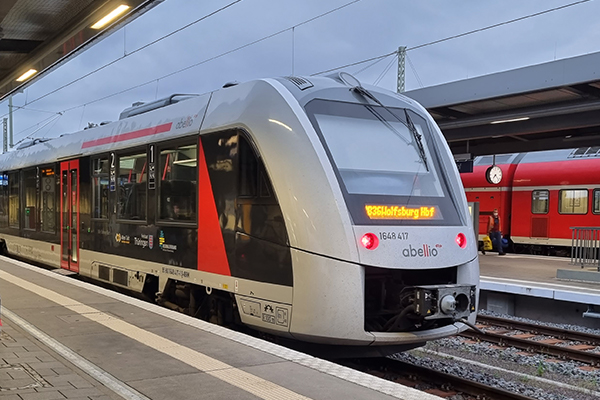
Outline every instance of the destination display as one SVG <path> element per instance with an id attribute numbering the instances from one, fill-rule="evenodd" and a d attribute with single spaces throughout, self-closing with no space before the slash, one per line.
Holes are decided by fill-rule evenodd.
<path id="1" fill-rule="evenodd" d="M 441 213 L 437 207 L 433 206 L 413 206 L 413 207 L 389 205 L 365 205 L 365 210 L 369 219 L 396 220 L 420 219 L 435 220 L 439 220 L 443 219 Z"/>

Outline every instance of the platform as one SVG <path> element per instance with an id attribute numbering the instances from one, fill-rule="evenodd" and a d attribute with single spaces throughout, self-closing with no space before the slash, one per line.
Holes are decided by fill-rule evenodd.
<path id="1" fill-rule="evenodd" d="M 0 256 L 0 293 L 2 297 L 4 332 L 0 340 L 0 396 L 3 400 L 106 399 L 151 400 L 192 399 L 263 399 L 267 400 L 308 399 L 423 399 L 432 400 L 438 397 L 239 333 L 139 300 L 17 261 Z"/>
<path id="2" fill-rule="evenodd" d="M 486 255 L 479 255 L 482 294 L 479 308 L 485 308 L 492 311 L 531 318 L 552 322 L 573 323 L 600 329 L 600 319 L 586 318 L 582 315 L 588 311 L 590 306 L 595 307 L 600 311 L 600 283 L 586 282 L 561 279 L 557 278 L 557 270 L 579 271 L 582 267 L 570 265 L 570 258 L 509 254 L 501 256 L 494 252 L 486 252 Z"/>

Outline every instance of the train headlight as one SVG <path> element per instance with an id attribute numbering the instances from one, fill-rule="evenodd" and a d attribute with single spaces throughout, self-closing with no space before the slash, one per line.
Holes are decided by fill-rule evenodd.
<path id="1" fill-rule="evenodd" d="M 372 233 L 367 233 L 362 236 L 362 237 L 360 241 L 363 246 L 367 249 L 369 250 L 373 250 L 378 247 L 379 241 L 376 235 Z"/>
<path id="2" fill-rule="evenodd" d="M 456 238 L 455 240 L 459 247 L 461 248 L 465 248 L 467 244 L 467 240 L 465 235 L 463 233 L 459 233 Z"/>

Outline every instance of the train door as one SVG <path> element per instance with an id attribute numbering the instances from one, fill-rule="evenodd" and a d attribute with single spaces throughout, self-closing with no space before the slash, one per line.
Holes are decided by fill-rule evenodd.
<path id="1" fill-rule="evenodd" d="M 60 187 L 61 191 L 61 267 L 79 273 L 79 160 L 61 162 Z"/>

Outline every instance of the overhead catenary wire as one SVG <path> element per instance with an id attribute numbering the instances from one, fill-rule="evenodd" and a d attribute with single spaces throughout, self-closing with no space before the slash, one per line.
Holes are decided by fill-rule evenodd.
<path id="1" fill-rule="evenodd" d="M 335 8 L 303 21 L 297 24 L 243 45 L 210 58 L 188 66 L 151 80 L 128 88 L 89 102 L 63 110 L 65 112 L 87 105 L 95 103 L 106 99 L 146 85 L 153 82 L 170 77 L 219 58 L 266 40 L 283 33 L 289 31 L 340 10 L 361 1 L 362 0 L 353 0 Z M 31 104 L 59 91 L 85 78 L 90 76 L 111 65 L 112 65 L 126 57 L 120 57 L 92 71 L 87 74 L 37 98 L 27 104 Z M 208 15 L 201 18 L 197 22 L 225 9 L 241 1 L 237 0 Z M 142 47 L 146 48 L 160 40 L 160 38 Z M 143 49 L 139 48 L 134 51 L 127 54 L 128 56 Z M 173 32 L 163 37 L 164 38 L 171 36 Z M 176 30 L 180 32 L 183 28 Z"/>
<path id="2" fill-rule="evenodd" d="M 397 60 L 398 56 L 398 54 L 396 54 L 390 61 L 382 72 L 375 81 L 374 84 L 375 86 L 379 84 L 379 83 L 387 73 L 393 65 Z"/>
<path id="3" fill-rule="evenodd" d="M 459 38 L 491 29 L 510 24 L 556 11 L 589 2 L 594 0 L 581 0 L 564 5 L 556 7 L 527 15 L 495 24 L 469 31 L 460 34 L 449 36 L 444 38 L 407 48 L 407 52 Z M 347 64 L 315 73 L 311 74 L 311 76 L 319 75 L 358 65 L 383 58 L 393 54 L 398 54 L 398 49 L 392 52 Z"/>
<path id="4" fill-rule="evenodd" d="M 354 0 L 340 6 L 303 21 L 290 27 L 281 30 L 233 49 L 191 65 L 185 67 L 159 77 L 130 87 L 110 94 L 82 104 L 65 109 L 61 112 L 65 113 L 81 107 L 85 107 L 91 104 L 99 102 L 107 99 L 147 85 L 175 75 L 190 69 L 209 62 L 235 52 L 291 30 L 338 11 L 362 0 Z M 38 98 L 28 104 L 31 104 L 41 98 Z"/>
<path id="5" fill-rule="evenodd" d="M 374 66 L 385 59 L 385 56 L 384 58 L 380 58 L 368 65 L 353 73 L 355 75 L 357 75 L 361 73 Z M 395 54 L 391 54 L 387 56 L 394 55 Z"/>
<path id="6" fill-rule="evenodd" d="M 159 38 L 128 53 L 126 53 L 122 56 L 91 71 L 53 90 L 48 92 L 41 96 L 36 98 L 27 104 L 32 104 L 74 84 L 106 68 L 159 42 L 210 17 L 213 16 L 242 1 L 243 0 L 236 0 L 186 25 Z"/>
<path id="7" fill-rule="evenodd" d="M 29 127 L 22 130 L 18 132 L 15 136 L 17 136 L 35 127 L 39 127 L 37 129 L 31 133 L 15 143 L 14 145 L 18 145 L 19 144 L 25 140 L 31 137 L 36 133 L 52 122 L 54 122 L 54 124 L 62 117 L 63 113 L 55 113 L 55 115 L 53 115 L 45 119 L 34 124 Z M 44 124 L 40 127 L 39 126 L 40 124 Z"/>
<path id="8" fill-rule="evenodd" d="M 188 66 L 149 81 L 128 88 L 89 102 L 63 110 L 65 112 L 110 98 L 129 91 L 177 74 L 243 49 L 308 23 L 361 1 L 362 0 L 354 0 L 336 8 L 292 26 L 218 55 L 194 64 Z M 414 50 L 462 37 L 512 23 L 570 7 L 592 1 L 593 0 L 580 0 L 562 6 L 556 7 L 510 20 L 488 26 L 419 45 L 408 48 L 407 51 Z M 313 76 L 335 71 L 341 69 L 366 63 L 372 61 L 379 61 L 392 55 L 398 55 L 398 50 L 388 53 L 337 67 L 311 74 Z M 29 103 L 29 105 L 72 84 L 98 71 L 98 69 L 65 85 L 34 100 Z M 237 0 L 218 10 L 210 14 L 212 15 L 241 1 Z M 109 63 L 101 68 L 105 68 L 124 58 L 122 57 Z M 144 49 L 158 41 L 160 38 L 155 41 L 143 46 Z M 130 55 L 142 50 L 140 47 L 127 55 Z M 164 37 L 172 36 L 177 31 L 173 31 Z M 206 19 L 209 15 L 198 20 Z M 181 27 L 177 32 L 186 28 Z"/>
<path id="9" fill-rule="evenodd" d="M 414 73 L 418 83 L 422 89 L 424 87 L 422 82 L 417 71 L 412 62 L 410 58 L 407 53 L 407 60 L 413 72 Z"/>

